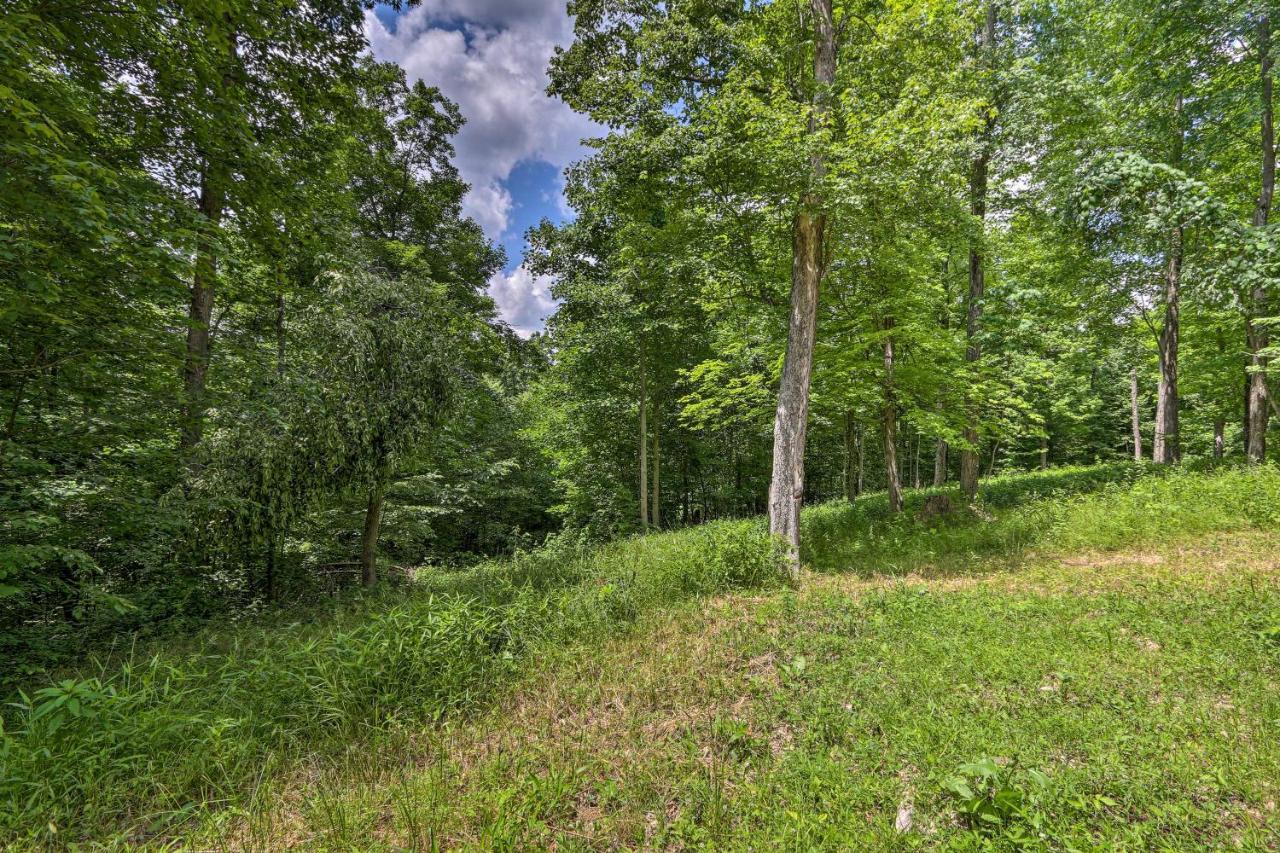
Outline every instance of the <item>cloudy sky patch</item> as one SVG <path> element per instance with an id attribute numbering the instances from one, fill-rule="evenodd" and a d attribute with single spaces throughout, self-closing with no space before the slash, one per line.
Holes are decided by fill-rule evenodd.
<path id="1" fill-rule="evenodd" d="M 570 42 L 573 30 L 562 0 L 426 0 L 398 14 L 383 6 L 366 17 L 366 30 L 376 58 L 403 66 L 410 80 L 421 79 L 458 103 L 467 121 L 455 142 L 459 172 L 471 186 L 463 207 L 508 254 L 508 265 L 489 284 L 504 319 L 524 335 L 538 330 L 554 306 L 544 277 L 534 277 L 520 264 L 524 246 L 523 232 L 544 217 L 557 221 L 565 219 L 561 175 L 563 168 L 586 153 L 580 140 L 600 133 L 600 128 L 545 93 L 547 64 L 556 45 Z"/>

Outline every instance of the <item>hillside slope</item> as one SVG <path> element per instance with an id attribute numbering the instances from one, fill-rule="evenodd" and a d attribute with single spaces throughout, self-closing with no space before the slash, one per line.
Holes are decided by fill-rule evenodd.
<path id="1" fill-rule="evenodd" d="M 699 846 L 979 846 L 993 839 L 1019 845 L 1147 846 L 1170 836 L 1188 843 L 1275 845 L 1280 749 L 1268 734 L 1280 720 L 1280 473 L 1270 469 L 1190 473 L 1123 465 L 1002 478 L 985 484 L 982 507 L 931 519 L 917 513 L 925 494 L 911 495 L 908 515 L 889 517 L 882 495 L 812 508 L 805 517 L 809 571 L 797 591 L 775 586 L 773 553 L 757 522 L 731 522 L 623 542 L 590 552 L 558 547 L 461 575 L 425 578 L 407 593 L 336 603 L 332 610 L 197 637 L 190 645 L 103 666 L 18 703 L 3 730 L 1 838 L 19 847 L 117 841 L 163 847 L 323 848 Z"/>
<path id="2" fill-rule="evenodd" d="M 735 594 L 684 608 L 602 648 L 562 654 L 499 707 L 475 719 L 304 766 L 270 790 L 250 815 L 206 827 L 200 846 L 220 838 L 258 849 L 296 842 L 331 849 L 461 846 L 492 849 L 714 846 L 729 849 L 862 849 L 1018 847 L 1028 849 L 1274 848 L 1280 841 L 1280 748 L 1274 736 L 1280 711 L 1280 532 L 1246 530 L 1121 550 L 1029 558 L 1024 565 L 979 576 L 811 577 L 801 590 L 763 597 Z"/>

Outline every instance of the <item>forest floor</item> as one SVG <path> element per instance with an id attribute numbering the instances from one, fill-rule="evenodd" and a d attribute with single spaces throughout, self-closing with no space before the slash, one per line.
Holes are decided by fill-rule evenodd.
<path id="1" fill-rule="evenodd" d="M 416 726 L 362 740 L 344 752 L 317 757 L 261 783 L 243 806 L 213 813 L 178 844 L 202 848 L 272 849 L 292 845 L 331 849 L 611 849 L 622 847 L 757 849 L 1280 849 L 1280 530 L 1273 524 L 1218 524 L 1208 519 L 1127 536 L 1078 533 L 1053 539 L 1076 544 L 892 564 L 863 554 L 804 577 L 798 588 L 693 599 L 650 613 L 606 642 L 551 647 L 489 708 L 425 730 Z M 1103 526 L 1115 515 L 1104 502 L 1092 506 L 1093 523 Z"/>

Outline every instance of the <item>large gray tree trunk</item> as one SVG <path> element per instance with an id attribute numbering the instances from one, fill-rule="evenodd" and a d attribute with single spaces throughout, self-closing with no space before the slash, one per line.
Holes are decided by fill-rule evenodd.
<path id="1" fill-rule="evenodd" d="M 822 153 L 816 149 L 810 159 L 810 177 L 814 187 L 802 197 L 792 223 L 793 249 L 792 280 L 787 345 L 776 410 L 769 501 L 770 532 L 787 542 L 786 572 L 793 581 L 799 578 L 800 512 L 804 489 L 804 457 L 810 384 L 816 329 L 819 289 L 823 272 L 825 219 L 823 202 L 816 189 L 826 170 Z M 809 131 L 815 133 L 828 112 L 836 64 L 832 0 L 811 0 L 815 33 L 815 95 L 810 114 Z"/>
<path id="2" fill-rule="evenodd" d="M 979 336 L 981 324 L 981 303 L 985 287 L 983 246 L 981 233 L 971 244 L 969 255 L 969 290 L 967 302 L 966 333 L 967 340 L 966 361 L 973 365 L 981 359 Z M 989 117 L 978 139 L 978 152 L 971 163 L 970 178 L 970 211 L 981 230 L 985 230 L 985 223 L 990 155 L 990 139 L 994 119 Z M 960 469 L 961 491 L 970 503 L 977 497 L 979 470 L 977 415 L 971 399 L 968 414 L 968 422 L 964 431 L 965 447 L 961 450 Z M 989 2 L 986 7 L 985 20 L 978 34 L 979 54 L 985 61 L 995 46 L 996 30 L 995 3 Z"/>
<path id="3" fill-rule="evenodd" d="M 1246 453 L 1249 462 L 1259 463 L 1265 460 L 1266 442 L 1269 414 L 1268 387 L 1266 375 L 1267 359 L 1259 352 L 1269 346 L 1269 337 L 1265 328 L 1255 322 L 1256 318 L 1270 315 L 1266 290 L 1257 286 L 1251 293 L 1250 315 L 1247 321 L 1247 339 L 1250 355 L 1250 374 L 1247 399 L 1248 439 Z M 1263 15 L 1257 26 L 1257 48 L 1260 56 L 1261 96 L 1261 185 L 1252 220 L 1255 227 L 1261 228 L 1267 225 L 1274 191 L 1275 175 L 1275 146 L 1274 141 L 1269 17 Z"/>

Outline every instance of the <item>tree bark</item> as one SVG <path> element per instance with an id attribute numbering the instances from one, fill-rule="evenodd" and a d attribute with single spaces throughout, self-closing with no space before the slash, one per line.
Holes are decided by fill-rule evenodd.
<path id="1" fill-rule="evenodd" d="M 966 362 L 974 365 L 982 358 L 979 337 L 981 325 L 981 303 L 985 288 L 982 233 L 971 244 L 969 254 L 969 290 L 967 303 L 966 334 L 967 339 Z M 990 153 L 990 140 L 994 119 L 989 116 L 978 138 L 979 149 L 971 164 L 970 177 L 970 212 L 981 232 L 985 230 L 986 207 Z M 977 417 L 970 400 L 969 422 L 964 429 L 965 447 L 961 450 L 960 471 L 961 492 L 971 503 L 977 496 L 979 472 Z M 981 58 L 987 59 L 995 45 L 996 14 L 994 2 L 987 2 L 983 24 L 978 33 L 978 47 Z"/>
<path id="2" fill-rule="evenodd" d="M 1137 369 L 1132 369 L 1130 375 L 1130 387 L 1131 421 L 1134 460 L 1139 462 L 1143 461 L 1142 437 L 1140 423 L 1139 396 L 1139 383 Z"/>
<path id="3" fill-rule="evenodd" d="M 942 439 L 937 439 L 935 447 L 934 472 L 932 485 L 936 487 L 942 486 L 946 483 L 948 472 L 947 468 L 948 464 L 948 444 Z"/>
<path id="4" fill-rule="evenodd" d="M 893 341 L 891 336 L 886 336 L 883 346 L 884 380 L 883 437 L 888 498 L 890 511 L 896 513 L 902 511 L 902 496 L 899 476 L 896 445 L 897 439 L 896 410 L 893 381 L 894 363 Z M 893 320 L 886 320 L 885 330 L 893 329 Z"/>
<path id="5" fill-rule="evenodd" d="M 847 501 L 853 502 L 857 495 L 857 488 L 855 468 L 855 437 L 852 411 L 846 411 L 844 415 L 843 442 L 843 486 L 844 496 Z"/>
<path id="6" fill-rule="evenodd" d="M 661 467 L 660 429 L 659 408 L 655 403 L 654 409 L 652 451 L 653 459 L 653 481 L 651 519 L 652 523 L 655 528 L 661 529 L 661 479 L 660 475 Z"/>
<path id="7" fill-rule="evenodd" d="M 210 332 L 217 270 L 216 233 L 222 219 L 225 203 L 225 191 L 221 170 L 207 168 L 203 177 L 198 209 L 202 220 L 197 242 L 190 296 L 186 345 L 183 369 L 183 394 L 180 422 L 179 448 L 185 455 L 202 440 L 205 411 L 207 407 L 205 396 L 206 378 L 210 354 Z"/>
<path id="8" fill-rule="evenodd" d="M 1183 256 L 1183 228 L 1179 225 L 1171 229 L 1166 256 L 1164 280 L 1164 321 L 1158 339 L 1160 375 L 1158 385 L 1157 406 L 1153 439 L 1153 461 L 1163 464 L 1172 464 L 1180 459 L 1178 373 L 1180 281 Z M 1174 100 L 1175 133 L 1170 159 L 1171 165 L 1180 166 L 1183 155 L 1184 137 L 1182 125 L 1183 117 L 1183 97 L 1179 93 Z"/>
<path id="9" fill-rule="evenodd" d="M 824 265 L 825 216 L 822 199 L 815 189 L 826 173 L 822 151 L 815 149 L 810 158 L 811 188 L 801 199 L 792 223 L 793 255 L 788 337 L 775 418 L 769 505 L 770 533 L 783 538 L 787 546 L 785 568 L 792 581 L 799 579 L 800 511 L 804 489 L 804 458 L 811 373 L 816 332 L 818 297 Z M 815 93 L 810 113 L 809 132 L 814 135 L 829 111 L 830 89 L 835 79 L 836 58 L 832 0 L 810 0 L 814 21 L 815 53 L 814 67 Z"/>
<path id="10" fill-rule="evenodd" d="M 856 460 L 856 494 L 860 495 L 864 491 L 865 485 L 865 442 L 863 428 L 859 425 L 855 438 Z"/>
<path id="11" fill-rule="evenodd" d="M 1247 397 L 1248 421 L 1246 457 L 1251 464 L 1265 461 L 1269 408 L 1266 372 L 1268 359 L 1259 352 L 1269 346 L 1269 336 L 1265 328 L 1255 322 L 1257 318 L 1270 315 L 1265 288 L 1255 286 L 1251 293 L 1250 315 L 1247 319 L 1247 340 L 1250 356 L 1250 378 Z M 1257 26 L 1257 39 L 1260 58 L 1261 108 L 1261 186 L 1252 221 L 1255 229 L 1267 226 L 1274 192 L 1275 176 L 1275 148 L 1274 139 L 1269 18 L 1264 14 Z"/>
<path id="12" fill-rule="evenodd" d="M 285 369 L 286 344 L 285 329 L 286 304 L 285 299 L 283 273 L 277 273 L 278 286 L 275 310 L 276 360 L 276 370 L 278 378 L 283 378 Z"/>
<path id="13" fill-rule="evenodd" d="M 1165 308 L 1164 323 L 1158 339 L 1160 363 L 1155 431 L 1153 443 L 1153 461 L 1163 464 L 1173 464 L 1180 458 L 1178 398 L 1178 367 L 1180 282 L 1182 259 L 1182 227 L 1177 227 L 1170 234 L 1170 244 L 1166 265 L 1164 298 Z"/>
<path id="14" fill-rule="evenodd" d="M 384 499 L 385 484 L 380 482 L 370 490 L 361 541 L 361 578 L 363 586 L 370 587 L 377 583 L 377 550 Z"/>
<path id="15" fill-rule="evenodd" d="M 1040 437 L 1039 460 L 1039 466 L 1040 470 L 1047 470 L 1048 466 L 1049 445 L 1047 436 Z"/>
<path id="16" fill-rule="evenodd" d="M 648 504 L 648 467 L 647 448 L 648 444 L 647 413 L 647 380 L 642 364 L 639 403 L 639 429 L 638 433 L 639 459 L 638 465 L 639 473 L 639 483 L 638 498 L 640 521 L 642 531 L 647 531 L 649 525 Z"/>

